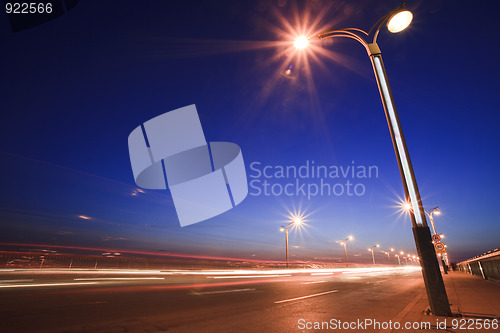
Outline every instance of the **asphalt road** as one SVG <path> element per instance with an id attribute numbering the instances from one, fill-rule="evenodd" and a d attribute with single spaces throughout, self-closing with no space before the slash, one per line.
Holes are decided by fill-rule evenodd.
<path id="1" fill-rule="evenodd" d="M 316 322 L 329 322 L 333 319 L 344 322 L 372 319 L 382 322 L 391 320 L 413 300 L 424 291 L 423 281 L 419 270 L 373 270 L 354 269 L 346 271 L 339 270 L 265 271 L 201 271 L 188 273 L 184 272 L 128 272 L 114 273 L 103 271 L 47 271 L 35 274 L 23 271 L 0 271 L 0 332 L 169 332 L 308 332 L 321 331 L 305 328 Z M 361 332 L 377 332 L 380 330 L 367 327 Z M 342 330 L 342 332 L 358 332 L 358 330 Z"/>

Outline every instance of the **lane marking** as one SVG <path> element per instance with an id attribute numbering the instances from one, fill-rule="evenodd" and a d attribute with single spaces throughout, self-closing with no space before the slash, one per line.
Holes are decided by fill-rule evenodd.
<path id="1" fill-rule="evenodd" d="M 306 285 L 311 284 L 324 283 L 328 281 L 323 281 L 323 280 L 321 281 L 313 281 L 301 283 L 302 284 Z"/>
<path id="2" fill-rule="evenodd" d="M 166 278 L 156 277 L 140 277 L 136 278 L 128 277 L 117 277 L 113 278 L 76 278 L 73 280 L 78 281 L 97 281 L 116 280 L 120 281 L 122 280 L 127 281 L 132 280 L 130 281 L 137 280 L 163 280 Z"/>
<path id="3" fill-rule="evenodd" d="M 289 277 L 292 275 L 290 274 L 286 274 L 280 275 L 277 274 L 273 275 L 248 275 L 230 276 L 218 276 L 208 277 L 206 278 L 217 279 L 230 279 L 249 278 L 253 278 L 272 277 Z"/>
<path id="4" fill-rule="evenodd" d="M 216 291 L 198 292 L 191 292 L 191 294 L 196 295 L 205 295 L 214 294 L 229 293 L 244 292 L 257 290 L 254 288 L 246 288 L 244 289 L 238 289 L 224 290 Z"/>
<path id="5" fill-rule="evenodd" d="M 35 284 L 13 285 L 0 285 L 0 288 L 12 288 L 31 287 L 36 287 L 55 286 L 65 286 L 84 285 L 89 285 L 98 284 L 98 282 L 76 282 L 74 283 L 55 283 Z"/>
<path id="6" fill-rule="evenodd" d="M 310 298 L 324 295 L 336 292 L 338 292 L 338 290 L 333 290 L 325 292 L 309 295 L 300 297 L 289 299 L 277 301 L 273 302 L 276 304 L 288 302 Z"/>

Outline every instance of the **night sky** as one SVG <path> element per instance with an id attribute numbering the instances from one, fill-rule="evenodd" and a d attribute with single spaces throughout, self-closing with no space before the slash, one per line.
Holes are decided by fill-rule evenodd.
<path id="1" fill-rule="evenodd" d="M 416 253 L 409 216 L 401 211 L 403 186 L 371 64 L 362 46 L 350 39 L 318 40 L 313 36 L 329 28 L 355 27 L 367 30 L 380 17 L 397 7 L 400 1 L 291 1 L 287 0 L 237 1 L 89 1 L 83 1 L 63 16 L 33 28 L 13 33 L 5 12 L 0 17 L 1 58 L 0 67 L 2 128 L 0 132 L 0 243 L 22 243 L 96 247 L 112 249 L 157 250 L 184 254 L 284 260 L 284 235 L 279 229 L 293 211 L 303 213 L 307 223 L 303 228 L 290 231 L 290 259 L 335 262 L 343 259 L 343 247 L 336 242 L 352 234 L 355 239 L 348 244 L 352 261 L 367 262 L 372 258 L 367 248 L 379 242 L 381 251 L 392 248 Z M 409 28 L 395 35 L 383 28 L 378 39 L 425 208 L 439 207 L 442 214 L 434 217 L 438 232 L 445 234 L 450 260 L 457 261 L 500 247 L 500 225 L 498 221 L 500 144 L 499 79 L 500 75 L 496 1 L 409 1 L 408 8 L 415 16 Z M 371 177 L 329 178 L 325 182 L 358 184 L 362 195 L 263 195 L 250 185 L 248 197 L 236 208 L 211 219 L 181 229 L 169 190 L 137 190 L 130 165 L 127 137 L 134 128 L 158 115 L 195 103 L 207 141 L 232 141 L 241 147 L 249 181 L 259 188 L 266 179 L 255 171 L 264 167 L 316 165 L 375 169 Z M 267 179 L 271 184 L 320 183 L 320 178 L 274 178 Z M 292 48 L 294 37 L 300 34 L 311 36 L 311 48 L 301 53 Z M 384 263 L 384 254 L 376 252 L 377 259 Z"/>

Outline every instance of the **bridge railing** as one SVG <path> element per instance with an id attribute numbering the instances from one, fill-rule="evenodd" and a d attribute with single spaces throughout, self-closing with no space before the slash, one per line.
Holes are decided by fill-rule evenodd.
<path id="1" fill-rule="evenodd" d="M 488 252 L 476 257 L 468 259 L 457 264 L 458 270 L 487 279 L 500 280 L 500 249 L 496 249 Z"/>

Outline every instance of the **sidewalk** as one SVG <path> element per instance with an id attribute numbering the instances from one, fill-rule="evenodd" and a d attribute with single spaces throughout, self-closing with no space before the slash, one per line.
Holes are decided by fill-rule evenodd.
<path id="1" fill-rule="evenodd" d="M 477 333 L 500 332 L 500 282 L 491 280 L 484 280 L 479 277 L 470 275 L 463 272 L 453 271 L 443 276 L 444 281 L 452 312 L 454 317 L 441 317 L 428 314 L 429 305 L 425 291 L 411 302 L 392 321 L 401 323 L 401 329 L 383 330 L 379 333 L 390 333 L 403 332 L 407 333 L 444 332 L 473 332 Z M 425 323 L 431 324 L 424 328 L 413 328 L 407 329 L 403 328 L 404 323 Z M 493 323 L 496 318 L 497 328 L 486 325 Z"/>

